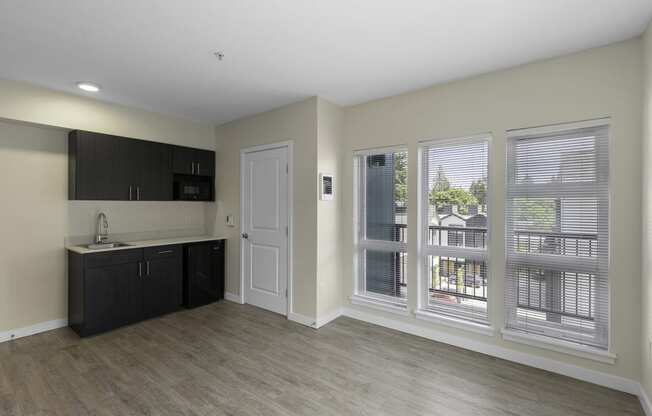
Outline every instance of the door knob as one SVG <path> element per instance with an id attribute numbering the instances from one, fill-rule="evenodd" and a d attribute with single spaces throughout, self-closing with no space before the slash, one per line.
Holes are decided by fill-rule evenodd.
<path id="1" fill-rule="evenodd" d="M 242 233 L 242 238 L 246 239 L 250 238 L 249 237 L 247 233 Z"/>

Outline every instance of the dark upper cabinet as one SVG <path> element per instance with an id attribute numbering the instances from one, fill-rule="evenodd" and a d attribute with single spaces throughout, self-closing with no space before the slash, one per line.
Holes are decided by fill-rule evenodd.
<path id="1" fill-rule="evenodd" d="M 197 162 L 196 170 L 195 174 L 203 176 L 215 177 L 215 152 L 211 151 L 203 150 L 196 150 L 196 158 Z"/>
<path id="2" fill-rule="evenodd" d="M 190 175 L 194 174 L 195 154 L 195 149 L 188 148 L 179 146 L 173 146 L 173 173 L 176 174 Z"/>
<path id="3" fill-rule="evenodd" d="M 129 158 L 130 150 L 127 142 L 119 137 L 80 131 L 72 131 L 69 136 L 69 199 L 84 200 L 129 200 L 129 177 L 130 173 Z"/>
<path id="4" fill-rule="evenodd" d="M 215 177 L 215 152 L 210 151 L 179 146 L 173 146 L 173 174 L 191 175 Z"/>
<path id="5" fill-rule="evenodd" d="M 173 192 L 174 186 L 173 173 L 186 173 L 190 175 L 214 176 L 215 168 L 215 153 L 210 151 L 174 146 L 166 144 L 82 131 L 72 131 L 69 135 L 69 200 L 119 200 L 168 201 L 173 200 Z M 176 172 L 185 168 L 185 172 Z"/>
<path id="6" fill-rule="evenodd" d="M 172 167 L 171 163 L 172 151 L 172 146 L 153 142 L 135 141 L 137 144 L 137 166 L 135 178 L 137 180 L 136 189 L 136 193 L 137 200 L 154 201 L 167 201 L 172 200 L 173 186 Z"/>
<path id="7" fill-rule="evenodd" d="M 186 270 L 184 276 L 184 305 L 187 307 L 194 307 L 204 305 L 224 298 L 224 272 L 225 250 L 224 240 L 201 243 L 187 246 L 185 255 L 186 263 Z"/>

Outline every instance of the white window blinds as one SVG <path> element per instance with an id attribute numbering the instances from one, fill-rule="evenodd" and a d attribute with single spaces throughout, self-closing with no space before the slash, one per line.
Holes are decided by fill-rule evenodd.
<path id="1" fill-rule="evenodd" d="M 357 230 L 356 257 L 358 265 L 356 287 L 356 295 L 372 297 L 378 300 L 404 305 L 407 294 L 406 267 L 407 263 L 407 149 L 383 149 L 358 152 L 354 158 L 354 170 L 356 178 Z"/>
<path id="2" fill-rule="evenodd" d="M 422 280 L 420 308 L 462 319 L 484 324 L 488 323 L 487 305 L 488 293 L 487 252 L 488 240 L 488 159 L 489 137 L 476 138 L 424 144 L 421 148 L 422 162 L 422 205 L 423 224 L 422 235 L 425 276 Z"/>
<path id="3" fill-rule="evenodd" d="M 563 130 L 533 131 L 515 131 L 510 133 L 507 148 L 506 237 L 507 270 L 505 295 L 507 328 L 533 334 L 548 336 L 604 349 L 608 349 L 608 227 L 609 193 L 608 126 L 603 122 L 589 127 L 567 126 Z"/>

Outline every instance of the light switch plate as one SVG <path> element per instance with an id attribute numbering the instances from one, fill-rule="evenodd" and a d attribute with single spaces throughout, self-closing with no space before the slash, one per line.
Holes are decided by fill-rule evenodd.
<path id="1" fill-rule="evenodd" d="M 226 225 L 231 227 L 235 227 L 235 220 L 234 215 L 231 214 L 226 216 Z"/>

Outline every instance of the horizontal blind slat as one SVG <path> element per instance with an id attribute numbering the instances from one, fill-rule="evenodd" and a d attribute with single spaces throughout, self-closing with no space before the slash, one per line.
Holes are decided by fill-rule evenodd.
<path id="1" fill-rule="evenodd" d="M 608 223 L 609 190 L 608 125 L 539 135 L 510 136 L 507 148 L 507 181 L 505 215 L 506 221 L 506 255 L 507 265 L 505 299 L 507 328 L 568 340 L 605 349 L 608 347 Z"/>
<path id="2" fill-rule="evenodd" d="M 403 148 L 384 148 L 356 153 L 354 163 L 359 181 L 357 185 L 358 227 L 358 242 L 357 246 L 359 266 L 357 281 L 357 294 L 393 301 L 404 301 L 407 295 L 406 265 L 407 264 L 407 151 Z"/>

